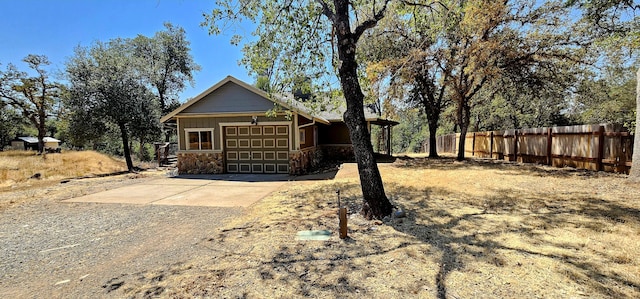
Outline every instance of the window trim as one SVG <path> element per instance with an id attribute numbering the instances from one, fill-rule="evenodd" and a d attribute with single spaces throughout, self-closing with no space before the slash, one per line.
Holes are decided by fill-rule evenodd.
<path id="1" fill-rule="evenodd" d="M 211 151 L 215 150 L 214 137 L 214 128 L 186 128 L 184 129 L 185 135 L 185 149 L 188 151 Z M 211 149 L 202 149 L 201 133 L 203 132 L 209 132 L 210 134 L 211 145 Z M 189 136 L 190 135 L 188 134 L 193 132 L 198 132 L 198 147 L 199 148 L 195 149 L 190 148 Z"/>
<path id="2" fill-rule="evenodd" d="M 299 138 L 301 146 L 303 144 L 307 145 L 306 144 L 306 132 L 305 128 L 301 128 L 300 130 L 299 128 Z"/>

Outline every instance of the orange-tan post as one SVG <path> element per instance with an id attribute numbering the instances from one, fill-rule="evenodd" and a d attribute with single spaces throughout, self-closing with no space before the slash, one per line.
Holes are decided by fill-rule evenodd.
<path id="1" fill-rule="evenodd" d="M 340 207 L 339 210 L 339 234 L 341 239 L 343 239 L 347 238 L 347 208 L 345 207 Z"/>

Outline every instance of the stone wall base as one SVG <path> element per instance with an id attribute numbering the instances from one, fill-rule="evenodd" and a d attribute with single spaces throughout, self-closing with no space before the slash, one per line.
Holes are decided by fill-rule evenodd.
<path id="1" fill-rule="evenodd" d="M 311 147 L 298 151 L 290 152 L 289 157 L 289 174 L 294 175 L 306 174 L 311 169 L 318 166 L 322 162 L 323 158 L 323 153 L 321 149 L 317 147 Z"/>
<path id="2" fill-rule="evenodd" d="M 219 174 L 224 173 L 224 157 L 222 153 L 177 153 L 178 159 L 177 166 L 179 174 Z"/>

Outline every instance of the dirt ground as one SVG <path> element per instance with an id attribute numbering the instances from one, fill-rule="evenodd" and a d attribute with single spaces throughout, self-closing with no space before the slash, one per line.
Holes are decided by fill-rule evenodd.
<path id="1" fill-rule="evenodd" d="M 407 217 L 368 222 L 358 214 L 362 198 L 355 164 L 344 164 L 334 180 L 310 181 L 290 184 L 250 207 L 225 225 L 208 231 L 202 239 L 194 242 L 204 251 L 179 263 L 165 263 L 158 266 L 146 265 L 133 274 L 118 277 L 119 288 L 99 294 L 104 297 L 223 298 L 300 298 L 305 297 L 340 298 L 639 298 L 640 291 L 640 186 L 629 182 L 624 175 L 601 173 L 481 160 L 457 162 L 451 159 L 403 158 L 393 163 L 379 164 L 386 191 L 393 204 L 406 212 Z M 337 198 L 335 192 L 341 190 L 342 203 L 349 208 L 349 239 L 338 239 Z M 327 241 L 297 240 L 296 234 L 304 230 L 328 230 L 333 233 Z M 102 285 L 109 285 L 110 281 L 98 281 Z M 15 205 L 4 209 L 17 209 Z"/>
<path id="2" fill-rule="evenodd" d="M 209 256 L 208 236 L 216 233 L 223 224 L 243 214 L 241 208 L 108 204 L 60 202 L 66 198 L 150 180 L 157 180 L 159 173 L 144 172 L 137 174 L 120 175 L 110 177 L 75 180 L 55 185 L 40 183 L 36 186 L 13 192 L 0 192 L 0 201 L 4 204 L 0 211 L 0 298 L 117 298 L 126 297 L 119 290 L 138 278 L 138 273 L 167 265 L 178 265 L 198 256 Z M 146 292 L 149 297 L 154 292 Z"/>
<path id="3" fill-rule="evenodd" d="M 380 166 L 386 190 L 393 204 L 407 213 L 406 218 L 390 218 L 383 221 L 367 221 L 357 214 L 362 198 L 355 164 L 345 164 L 334 180 L 303 182 L 279 191 L 257 203 L 245 214 L 207 239 L 211 248 L 210 257 L 194 259 L 178 267 L 167 266 L 149 271 L 123 291 L 127 296 L 142 297 L 152 289 L 161 297 L 290 298 L 313 297 L 332 298 L 640 298 L 640 186 L 631 183 L 622 175 L 480 160 L 459 162 L 449 159 L 404 158 Z M 341 191 L 343 203 L 350 209 L 348 240 L 338 239 L 336 189 Z M 296 233 L 304 230 L 331 230 L 332 234 L 328 241 L 296 240 Z M 152 279 L 163 274 L 162 282 Z"/>

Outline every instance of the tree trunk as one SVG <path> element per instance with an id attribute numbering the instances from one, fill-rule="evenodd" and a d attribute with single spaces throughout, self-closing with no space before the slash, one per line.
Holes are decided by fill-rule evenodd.
<path id="1" fill-rule="evenodd" d="M 437 135 L 436 137 L 438 127 L 437 122 L 438 124 L 438 119 L 436 118 L 435 120 L 430 117 L 428 120 L 429 132 L 429 158 L 436 158 L 438 157 L 437 148 Z"/>
<path id="2" fill-rule="evenodd" d="M 38 112 L 38 121 L 37 125 L 38 135 L 38 153 L 42 154 L 44 151 L 44 138 L 46 134 L 46 117 L 45 113 L 42 110 Z"/>
<path id="3" fill-rule="evenodd" d="M 462 100 L 464 101 L 459 102 L 458 115 L 458 120 L 460 127 L 460 136 L 457 156 L 456 161 L 463 161 L 465 158 L 465 152 L 466 134 L 468 130 L 470 122 L 470 107 L 462 103 L 466 103 L 466 100 Z"/>
<path id="4" fill-rule="evenodd" d="M 632 166 L 630 172 L 629 178 L 630 178 L 636 181 L 640 181 L 640 67 L 637 72 L 636 102 L 636 125 L 634 137 L 634 142 L 632 160 Z"/>
<path id="5" fill-rule="evenodd" d="M 145 142 L 143 137 L 140 137 L 139 152 L 139 160 L 141 161 L 145 161 Z"/>
<path id="6" fill-rule="evenodd" d="M 338 52 L 341 63 L 339 67 L 339 74 L 341 85 L 347 105 L 347 109 L 343 116 L 349 131 L 358 168 L 364 200 L 362 212 L 365 218 L 370 219 L 375 218 L 380 219 L 392 213 L 392 206 L 385 194 L 383 183 L 376 162 L 370 136 L 365 119 L 363 102 L 364 98 L 358 79 L 356 56 L 356 41 L 350 28 L 348 1 L 337 1 L 336 6 L 336 17 L 333 22 L 336 32 Z"/>
<path id="7" fill-rule="evenodd" d="M 127 131 L 126 126 L 124 123 L 120 123 L 119 126 L 120 129 L 123 146 L 124 154 L 127 166 L 129 172 L 133 172 L 134 170 L 133 164 L 131 156 L 131 152 L 129 146 L 129 140 Z"/>

